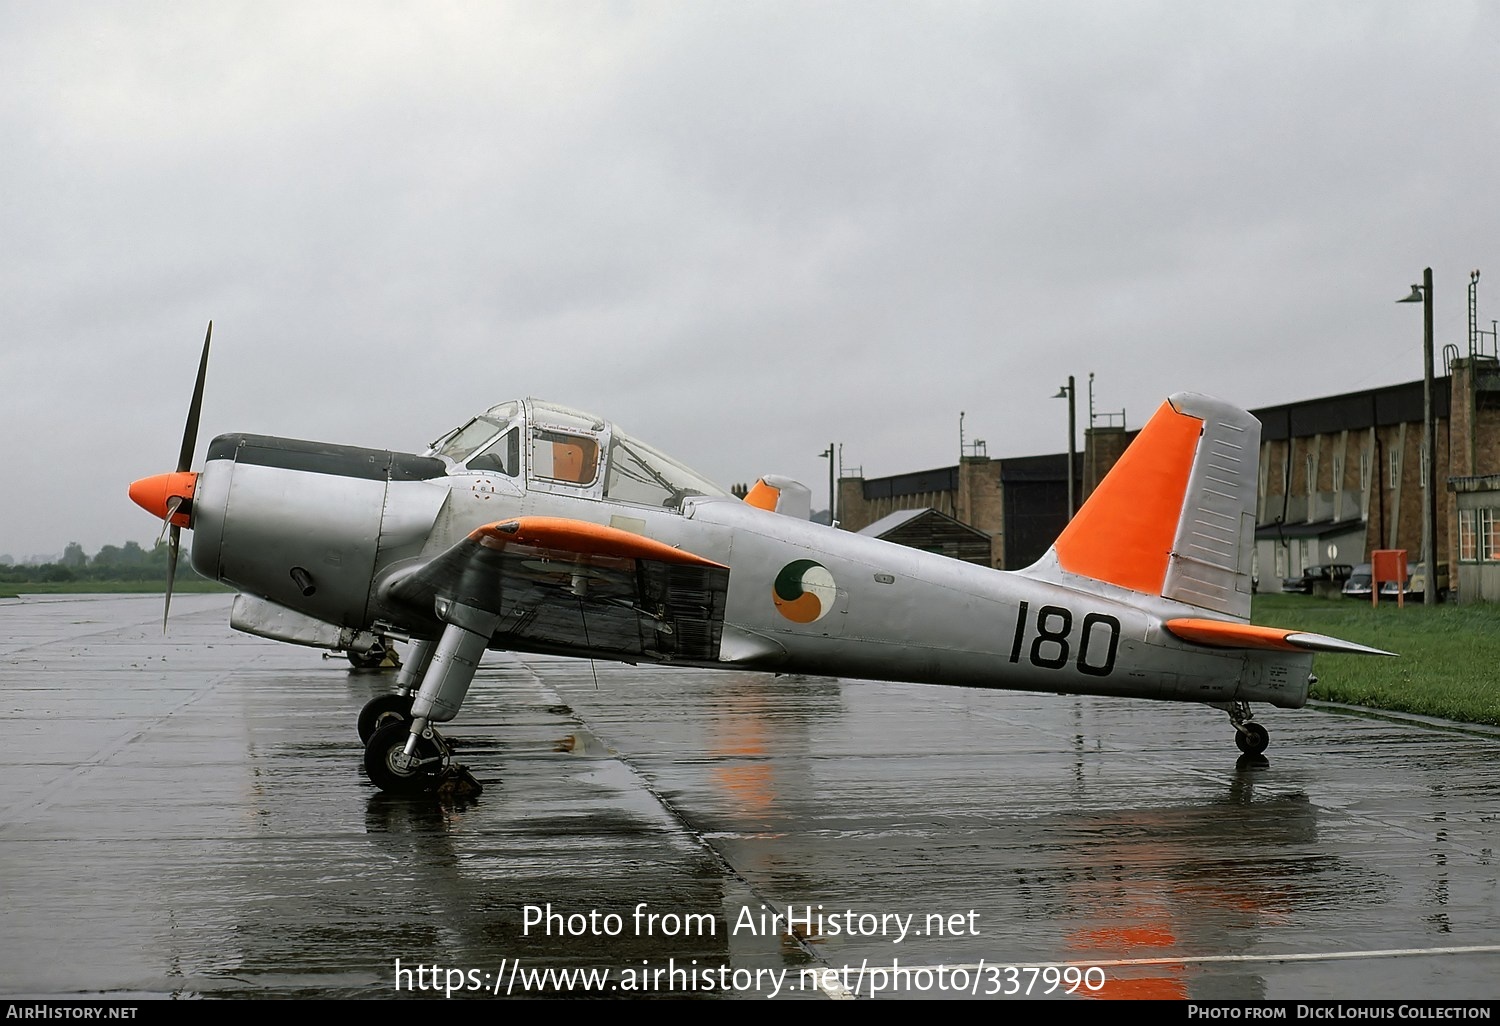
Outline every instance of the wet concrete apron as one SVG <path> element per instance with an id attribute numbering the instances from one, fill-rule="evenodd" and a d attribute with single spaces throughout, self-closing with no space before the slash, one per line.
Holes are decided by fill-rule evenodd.
<path id="1" fill-rule="evenodd" d="M 0 995 L 319 996 L 571 994 L 769 997 L 1003 996 L 1022 988 L 1091 995 L 1214 998 L 1500 998 L 1500 739 L 1480 733 L 1317 710 L 1260 712 L 1273 737 L 1264 765 L 1240 759 L 1224 716 L 1200 707 L 590 663 L 501 653 L 488 655 L 459 719 L 445 731 L 486 790 L 472 803 L 382 797 L 364 780 L 353 717 L 392 677 L 229 631 L 226 596 L 179 595 L 165 640 L 156 597 L 110 596 L 0 602 L 0 700 L 10 731 L 0 755 Z M 1072 966 L 1027 976 L 1009 967 Z"/>

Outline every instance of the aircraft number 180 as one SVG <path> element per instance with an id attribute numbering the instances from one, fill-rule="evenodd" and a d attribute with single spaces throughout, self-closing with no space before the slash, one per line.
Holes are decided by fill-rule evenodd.
<path id="1" fill-rule="evenodd" d="M 1073 634 L 1074 614 L 1068 608 L 1056 605 L 1043 605 L 1037 609 L 1033 623 L 1029 617 L 1029 602 L 1020 601 L 1017 613 L 1009 662 L 1020 663 L 1024 651 L 1031 664 L 1040 668 L 1061 669 L 1072 661 L 1080 673 L 1098 677 L 1108 676 L 1114 669 L 1121 626 L 1118 619 L 1110 615 L 1092 612 L 1083 616 L 1078 633 L 1077 652 L 1073 652 Z M 1034 632 L 1029 647 L 1025 644 L 1028 632 Z"/>

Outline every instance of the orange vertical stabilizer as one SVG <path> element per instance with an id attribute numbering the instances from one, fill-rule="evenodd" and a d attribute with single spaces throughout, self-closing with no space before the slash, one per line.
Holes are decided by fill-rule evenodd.
<path id="1" fill-rule="evenodd" d="M 1059 537 L 1053 548 L 1063 570 L 1141 592 L 1161 594 L 1204 421 L 1179 412 L 1165 401 Z"/>

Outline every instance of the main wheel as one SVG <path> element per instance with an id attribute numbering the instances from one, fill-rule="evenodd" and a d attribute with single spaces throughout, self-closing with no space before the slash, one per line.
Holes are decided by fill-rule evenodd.
<path id="1" fill-rule="evenodd" d="M 368 743 L 370 739 L 380 728 L 395 722 L 409 722 L 415 695 L 387 694 L 371 699 L 361 710 L 357 719 L 357 732 L 362 743 Z"/>
<path id="2" fill-rule="evenodd" d="M 404 751 L 410 736 L 409 723 L 402 721 L 387 724 L 375 732 L 367 744 L 364 757 L 365 770 L 370 779 L 380 790 L 390 793 L 412 794 L 426 790 L 442 767 L 442 753 L 437 741 L 424 738 L 419 739 L 414 755 L 421 761 L 417 766 L 404 768 L 397 765 L 396 760 Z"/>
<path id="3" fill-rule="evenodd" d="M 1243 724 L 1241 729 L 1237 729 L 1235 735 L 1236 744 L 1242 752 L 1248 755 L 1259 755 L 1264 752 L 1269 743 L 1269 734 L 1265 727 L 1258 723 L 1251 721 Z"/>

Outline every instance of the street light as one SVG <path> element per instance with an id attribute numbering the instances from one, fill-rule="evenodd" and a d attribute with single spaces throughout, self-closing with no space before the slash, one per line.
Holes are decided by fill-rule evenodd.
<path id="1" fill-rule="evenodd" d="M 1074 469 L 1076 446 L 1076 391 L 1074 375 L 1069 375 L 1066 386 L 1061 386 L 1059 392 L 1051 398 L 1068 398 L 1069 440 L 1067 474 L 1068 518 L 1070 522 L 1076 511 Z"/>
<path id="2" fill-rule="evenodd" d="M 835 507 L 835 447 L 831 441 L 827 449 L 817 454 L 819 458 L 827 458 L 829 462 L 829 526 L 836 526 Z"/>
<path id="3" fill-rule="evenodd" d="M 1424 577 L 1424 605 L 1434 605 L 1437 600 L 1437 584 L 1435 554 L 1436 503 L 1435 436 L 1432 401 L 1433 381 L 1433 294 L 1432 271 L 1431 267 L 1424 269 L 1423 284 L 1412 284 L 1412 293 L 1396 302 L 1401 303 L 1422 302 L 1424 310 L 1423 378 L 1423 483 L 1426 493 L 1422 509 L 1422 538 Z"/>

